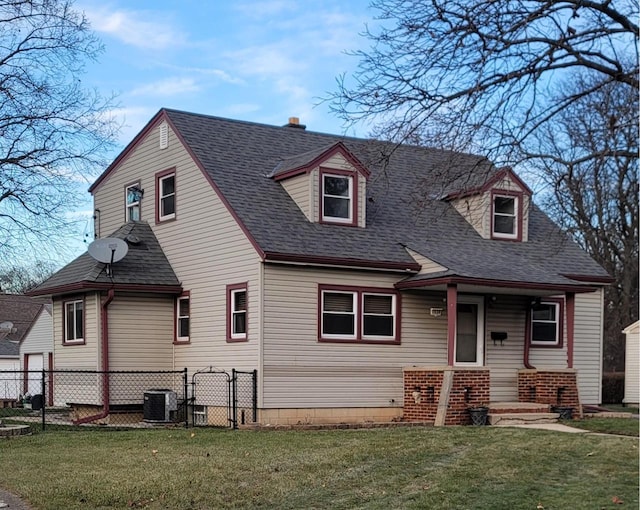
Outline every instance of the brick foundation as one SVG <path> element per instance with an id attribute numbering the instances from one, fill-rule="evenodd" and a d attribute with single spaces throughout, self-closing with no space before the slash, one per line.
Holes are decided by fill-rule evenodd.
<path id="1" fill-rule="evenodd" d="M 525 369 L 518 372 L 518 396 L 520 402 L 532 402 L 554 406 L 557 405 L 569 407 L 573 407 L 575 411 L 580 412 L 580 404 L 577 383 L 577 371 L 574 369 Z"/>
<path id="2" fill-rule="evenodd" d="M 461 425 L 470 424 L 471 420 L 467 408 L 475 406 L 489 404 L 490 392 L 490 372 L 488 368 L 474 368 L 440 367 L 428 368 L 410 367 L 403 370 L 404 382 L 404 407 L 403 420 L 435 423 L 439 403 L 445 398 L 442 391 L 445 372 L 452 372 L 452 383 L 448 401 L 441 404 L 446 405 L 445 425 Z"/>

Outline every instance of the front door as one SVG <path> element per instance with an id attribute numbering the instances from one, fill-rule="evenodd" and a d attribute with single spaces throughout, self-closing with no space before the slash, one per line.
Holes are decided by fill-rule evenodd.
<path id="1" fill-rule="evenodd" d="M 456 328 L 455 357 L 455 365 L 460 366 L 482 366 L 484 362 L 484 299 L 481 297 L 459 296 L 457 305 Z"/>

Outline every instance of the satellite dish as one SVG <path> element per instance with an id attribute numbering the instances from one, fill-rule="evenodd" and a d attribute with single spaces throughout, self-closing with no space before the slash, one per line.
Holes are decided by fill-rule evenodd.
<path id="1" fill-rule="evenodd" d="M 11 332 L 13 329 L 13 323 L 10 321 L 7 321 L 0 323 L 0 331 L 5 332 Z"/>
<path id="2" fill-rule="evenodd" d="M 124 240 L 117 238 L 110 238 L 108 237 L 95 240 L 88 247 L 88 252 L 91 257 L 100 262 L 109 264 L 117 262 L 123 259 L 126 255 L 128 251 L 128 245 Z"/>

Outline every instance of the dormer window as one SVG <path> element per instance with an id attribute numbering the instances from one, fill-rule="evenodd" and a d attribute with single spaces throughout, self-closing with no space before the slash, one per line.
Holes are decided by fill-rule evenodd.
<path id="1" fill-rule="evenodd" d="M 339 223 L 354 224 L 354 177 L 350 175 L 343 175 L 325 172 L 321 173 L 321 198 L 322 222 Z"/>
<path id="2" fill-rule="evenodd" d="M 492 237 L 498 239 L 517 240 L 521 239 L 520 225 L 521 219 L 521 201 L 519 196 L 496 191 L 492 195 Z"/>

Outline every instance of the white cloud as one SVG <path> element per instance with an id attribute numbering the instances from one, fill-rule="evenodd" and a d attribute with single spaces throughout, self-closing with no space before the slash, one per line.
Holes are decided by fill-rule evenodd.
<path id="1" fill-rule="evenodd" d="M 185 43 L 185 36 L 166 20 L 162 19 L 151 11 L 137 11 L 124 9 L 110 10 L 106 7 L 91 6 L 84 9 L 86 15 L 95 31 L 107 34 L 127 44 L 138 48 L 160 50 Z"/>
<path id="2" fill-rule="evenodd" d="M 180 94 L 191 93 L 199 91 L 201 87 L 197 84 L 193 78 L 180 78 L 174 77 L 143 85 L 129 92 L 129 96 L 143 96 L 163 97 L 179 95 Z"/>

